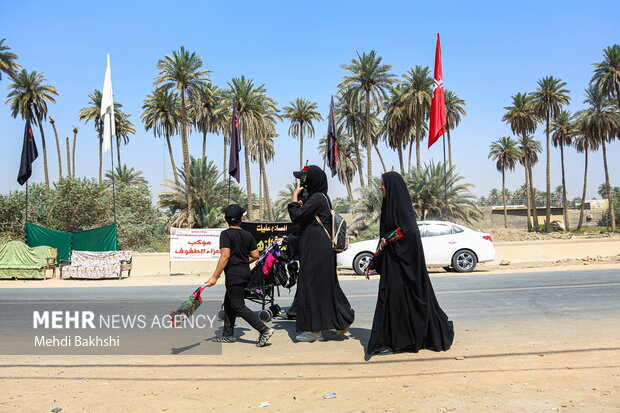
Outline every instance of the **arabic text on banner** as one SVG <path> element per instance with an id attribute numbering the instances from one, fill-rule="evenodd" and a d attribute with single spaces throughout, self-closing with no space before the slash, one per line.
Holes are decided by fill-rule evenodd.
<path id="1" fill-rule="evenodd" d="M 225 229 L 196 229 L 170 228 L 170 261 L 217 261 L 220 257 L 219 239 L 221 232 Z"/>

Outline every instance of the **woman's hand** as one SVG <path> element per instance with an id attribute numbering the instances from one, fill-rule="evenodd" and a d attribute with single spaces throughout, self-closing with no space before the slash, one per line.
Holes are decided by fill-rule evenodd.
<path id="1" fill-rule="evenodd" d="M 385 239 L 386 238 L 381 238 L 380 241 L 380 247 L 383 248 L 384 248 L 387 243 Z"/>
<path id="2" fill-rule="evenodd" d="M 218 278 L 213 276 L 210 279 L 205 282 L 205 284 L 208 286 L 206 287 L 211 287 L 217 283 Z"/>
<path id="3" fill-rule="evenodd" d="M 292 197 L 292 201 L 295 202 L 299 202 L 299 197 L 302 192 L 304 188 L 302 186 L 298 186 L 294 191 Z"/>
<path id="4" fill-rule="evenodd" d="M 365 273 L 365 277 L 368 281 L 370 274 L 371 270 L 370 268 L 366 268 Z"/>

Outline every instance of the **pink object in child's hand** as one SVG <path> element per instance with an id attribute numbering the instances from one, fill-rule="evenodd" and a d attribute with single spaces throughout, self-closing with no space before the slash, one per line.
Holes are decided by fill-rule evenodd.
<path id="1" fill-rule="evenodd" d="M 273 256 L 274 255 L 270 253 L 266 256 L 265 261 L 263 267 L 263 274 L 266 275 L 270 274 L 273 267 L 277 261 L 277 259 Z"/>

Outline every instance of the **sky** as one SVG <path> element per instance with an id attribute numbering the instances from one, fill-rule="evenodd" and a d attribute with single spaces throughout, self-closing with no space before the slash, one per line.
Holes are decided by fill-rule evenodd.
<path id="1" fill-rule="evenodd" d="M 433 68 L 436 34 L 441 32 L 444 85 L 465 100 L 467 115 L 451 134 L 456 171 L 475 187 L 471 191 L 479 197 L 501 186 L 501 175 L 488 158 L 489 144 L 503 136 L 512 136 L 509 127 L 500 120 L 515 93 L 534 91 L 539 78 L 552 75 L 566 81 L 572 99 L 568 109 L 574 112 L 584 108 L 583 95 L 592 74 L 593 63 L 601 60 L 604 47 L 620 42 L 620 4 L 616 1 L 524 1 L 518 2 L 456 1 L 434 2 L 307 1 L 163 2 L 150 0 L 94 2 L 70 1 L 55 2 L 41 1 L 18 2 L 0 1 L 0 35 L 19 57 L 18 63 L 28 70 L 41 72 L 60 93 L 55 104 L 49 105 L 49 114 L 55 119 L 62 147 L 75 126 L 79 127 L 75 173 L 82 178 L 98 176 L 98 142 L 93 125 L 79 122 L 78 111 L 88 103 L 88 94 L 103 86 L 107 52 L 111 55 L 114 95 L 138 129 L 122 152 L 122 163 L 142 171 L 156 197 L 165 178 L 173 178 L 163 139 L 145 131 L 140 119 L 143 101 L 153 89 L 157 61 L 182 45 L 200 55 L 213 83 L 224 89 L 231 78 L 244 74 L 265 87 L 280 109 L 299 97 L 316 102 L 323 117 L 327 116 L 330 99 L 346 72 L 342 67 L 359 53 L 375 50 L 399 77 L 417 64 Z M 0 104 L 0 194 L 15 190 L 25 121 L 12 118 L 8 105 Z M 277 124 L 276 158 L 266 169 L 272 197 L 292 180 L 292 171 L 299 167 L 299 142 L 288 136 L 288 120 Z M 569 200 L 582 194 L 584 157 L 570 147 L 566 151 L 567 188 Z M 596 187 L 605 181 L 601 151 L 590 155 L 588 198 L 596 197 Z M 304 158 L 311 164 L 324 165 L 317 151 L 318 139 L 326 134 L 327 122 L 316 123 L 316 137 L 304 141 Z M 620 141 L 616 141 L 607 148 L 612 185 L 620 185 Z M 52 127 L 45 123 L 50 178 L 58 178 L 57 158 Z M 223 153 L 222 137 L 209 134 L 207 154 L 221 169 Z M 562 183 L 558 149 L 552 149 L 552 189 Z M 507 188 L 514 190 L 524 183 L 524 170 L 520 167 L 506 175 Z M 442 147 L 437 143 L 429 151 L 423 144 L 422 162 L 443 160 Z M 538 189 L 545 189 L 544 154 L 541 163 L 534 168 L 534 181 Z M 202 136 L 195 133 L 190 136 L 190 153 L 197 158 L 201 153 Z M 398 168 L 397 154 L 381 145 L 388 169 Z M 42 156 L 35 163 L 31 182 L 43 182 Z M 331 196 L 345 196 L 346 190 L 335 178 L 330 180 Z M 173 137 L 176 164 L 182 163 L 180 137 Z M 0 92 L 5 102 L 9 80 L 5 76 L 0 82 Z M 379 176 L 382 170 L 378 157 L 373 153 L 373 173 Z M 252 165 L 253 189 L 257 192 L 258 166 Z M 544 127 L 539 126 L 534 136 L 544 144 Z M 104 164 L 109 169 L 109 153 Z M 353 188 L 360 186 L 355 177 Z"/>

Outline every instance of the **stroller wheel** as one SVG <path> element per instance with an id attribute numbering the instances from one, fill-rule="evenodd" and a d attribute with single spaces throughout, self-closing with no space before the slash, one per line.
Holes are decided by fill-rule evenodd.
<path id="1" fill-rule="evenodd" d="M 272 319 L 273 315 L 271 311 L 269 310 L 260 310 L 258 314 L 259 318 L 264 322 L 268 322 Z"/>
<path id="2" fill-rule="evenodd" d="M 225 317 L 225 313 L 223 309 L 219 311 L 218 310 L 217 317 L 219 321 L 223 321 Z"/>

